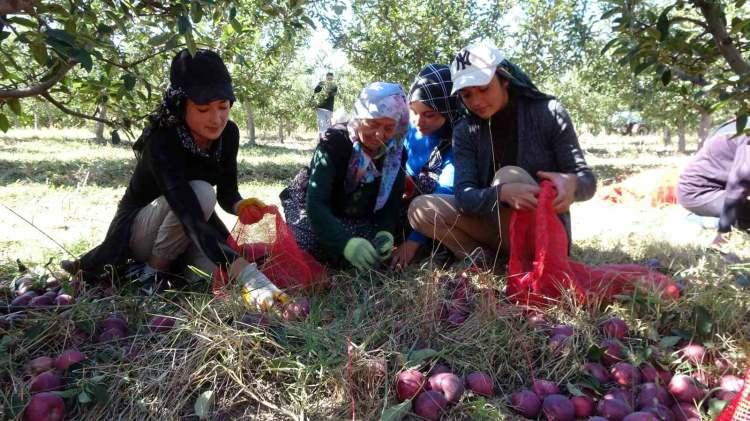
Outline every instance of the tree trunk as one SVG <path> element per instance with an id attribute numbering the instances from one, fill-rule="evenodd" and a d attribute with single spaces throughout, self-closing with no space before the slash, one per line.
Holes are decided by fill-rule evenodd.
<path id="1" fill-rule="evenodd" d="M 678 140 L 678 153 L 686 153 L 686 137 L 685 122 L 681 119 L 677 122 Z"/>
<path id="2" fill-rule="evenodd" d="M 278 138 L 280 143 L 284 143 L 284 126 L 283 121 L 279 121 L 278 124 Z"/>
<path id="3" fill-rule="evenodd" d="M 249 140 L 250 145 L 256 145 L 254 114 L 252 107 L 248 100 L 243 103 L 243 107 L 246 114 L 246 118 L 247 130 L 246 134 Z"/>
<path id="4" fill-rule="evenodd" d="M 104 131 L 105 127 L 104 123 L 100 122 L 96 122 L 95 130 L 97 142 L 106 143 L 106 141 L 104 138 Z M 100 104 L 100 109 L 98 115 L 101 119 L 106 119 L 107 115 L 107 107 L 106 103 Z"/>
<path id="5" fill-rule="evenodd" d="M 39 129 L 39 118 L 38 113 L 34 112 L 34 129 L 37 130 Z"/>
<path id="6" fill-rule="evenodd" d="M 671 137 L 672 135 L 670 127 L 666 126 L 663 131 L 663 143 L 666 147 L 667 146 L 671 145 L 672 140 Z"/>
<path id="7" fill-rule="evenodd" d="M 708 136 L 713 120 L 712 115 L 707 112 L 707 111 L 703 109 L 699 111 L 701 116 L 698 131 L 698 139 L 699 137 L 698 149 L 702 148 L 704 142 Z"/>

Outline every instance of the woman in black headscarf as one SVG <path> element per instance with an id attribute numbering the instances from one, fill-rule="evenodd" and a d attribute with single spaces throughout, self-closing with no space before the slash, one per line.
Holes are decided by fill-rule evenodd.
<path id="1" fill-rule="evenodd" d="M 170 70 L 170 84 L 159 107 L 149 118 L 149 123 L 134 146 L 138 163 L 103 242 L 76 260 L 60 262 L 63 269 L 74 275 L 83 274 L 91 281 L 108 267 L 116 270 L 131 259 L 145 264 L 139 279 L 145 293 L 152 293 L 165 278 L 164 274 L 172 270 L 175 262 L 194 266 L 211 274 L 217 265 L 230 266 L 230 273 L 243 284 L 251 281 L 257 283 L 256 298 L 267 306 L 281 292 L 265 278 L 259 280 L 254 266 L 238 256 L 227 244 L 229 232 L 213 210 L 217 201 L 225 211 L 239 216 L 243 223 L 252 223 L 263 204 L 257 198 L 242 199 L 238 191 L 237 172 L 237 156 L 239 144 L 239 130 L 235 123 L 229 120 L 229 111 L 235 99 L 230 75 L 220 56 L 213 51 L 199 50 L 194 56 L 184 49 L 173 58 Z"/>
<path id="2" fill-rule="evenodd" d="M 455 94 L 451 94 L 452 86 L 449 66 L 441 64 L 429 64 L 419 71 L 411 87 L 408 100 L 412 118 L 412 122 L 405 142 L 408 158 L 406 165 L 407 177 L 406 201 L 410 202 L 419 195 L 432 194 L 453 194 L 453 180 L 454 170 L 452 149 L 451 145 L 453 128 L 459 117 Z M 392 267 L 403 269 L 413 260 L 419 249 L 427 244 L 428 238 L 416 231 L 411 231 L 404 242 L 395 250 L 391 263 Z"/>

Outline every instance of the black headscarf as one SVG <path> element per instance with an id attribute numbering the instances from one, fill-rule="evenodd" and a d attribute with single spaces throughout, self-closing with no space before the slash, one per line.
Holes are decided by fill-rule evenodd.
<path id="1" fill-rule="evenodd" d="M 533 99 L 554 99 L 554 96 L 541 92 L 535 85 L 527 74 L 520 69 L 517 65 L 506 59 L 505 59 L 497 66 L 496 75 L 501 78 L 509 81 L 510 87 L 517 96 L 524 96 Z"/>
<path id="2" fill-rule="evenodd" d="M 441 64 L 427 64 L 417 75 L 410 89 L 409 96 L 409 102 L 416 101 L 423 102 L 431 108 L 439 112 L 445 117 L 451 128 L 459 117 L 459 113 L 456 95 L 450 95 L 453 85 L 449 66 Z"/>
<path id="3" fill-rule="evenodd" d="M 231 78 L 227 69 L 219 55 L 209 50 L 199 50 L 192 56 L 186 48 L 175 55 L 170 66 L 170 84 L 165 91 L 161 103 L 148 117 L 148 122 L 141 135 L 132 146 L 139 160 L 148 138 L 157 130 L 164 128 L 174 128 L 184 148 L 192 154 L 207 158 L 220 159 L 222 146 L 221 138 L 217 141 L 215 146 L 209 151 L 201 150 L 196 144 L 191 133 L 184 120 L 186 98 L 198 104 L 206 104 L 216 100 L 228 100 L 232 104 L 235 100 Z"/>

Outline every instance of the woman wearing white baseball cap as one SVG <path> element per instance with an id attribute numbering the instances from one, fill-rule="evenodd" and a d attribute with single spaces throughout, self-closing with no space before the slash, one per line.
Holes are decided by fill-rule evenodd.
<path id="1" fill-rule="evenodd" d="M 597 181 L 585 160 L 569 115 L 555 98 L 539 91 L 527 75 L 504 57 L 503 53 L 493 46 L 472 44 L 458 52 L 450 67 L 453 87 L 465 109 L 466 117 L 456 125 L 453 135 L 453 145 L 455 169 L 455 195 L 427 195 L 416 198 L 409 216 L 412 226 L 420 232 L 442 242 L 458 257 L 481 257 L 486 264 L 498 263 L 500 255 L 506 257 L 509 250 L 509 223 L 512 210 L 536 208 L 539 181 L 547 179 L 553 182 L 558 192 L 554 205 L 570 238 L 570 205 L 575 201 L 586 201 L 594 195 Z"/>

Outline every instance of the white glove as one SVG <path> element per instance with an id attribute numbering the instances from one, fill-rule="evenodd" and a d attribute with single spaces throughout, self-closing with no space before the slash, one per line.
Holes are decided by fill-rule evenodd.
<path id="1" fill-rule="evenodd" d="M 286 303 L 289 299 L 288 295 L 275 286 L 263 273 L 258 270 L 255 263 L 251 263 L 242 270 L 237 279 L 242 287 L 242 296 L 245 303 L 248 307 L 257 307 L 264 311 L 270 309 L 276 300 L 282 304 Z"/>

